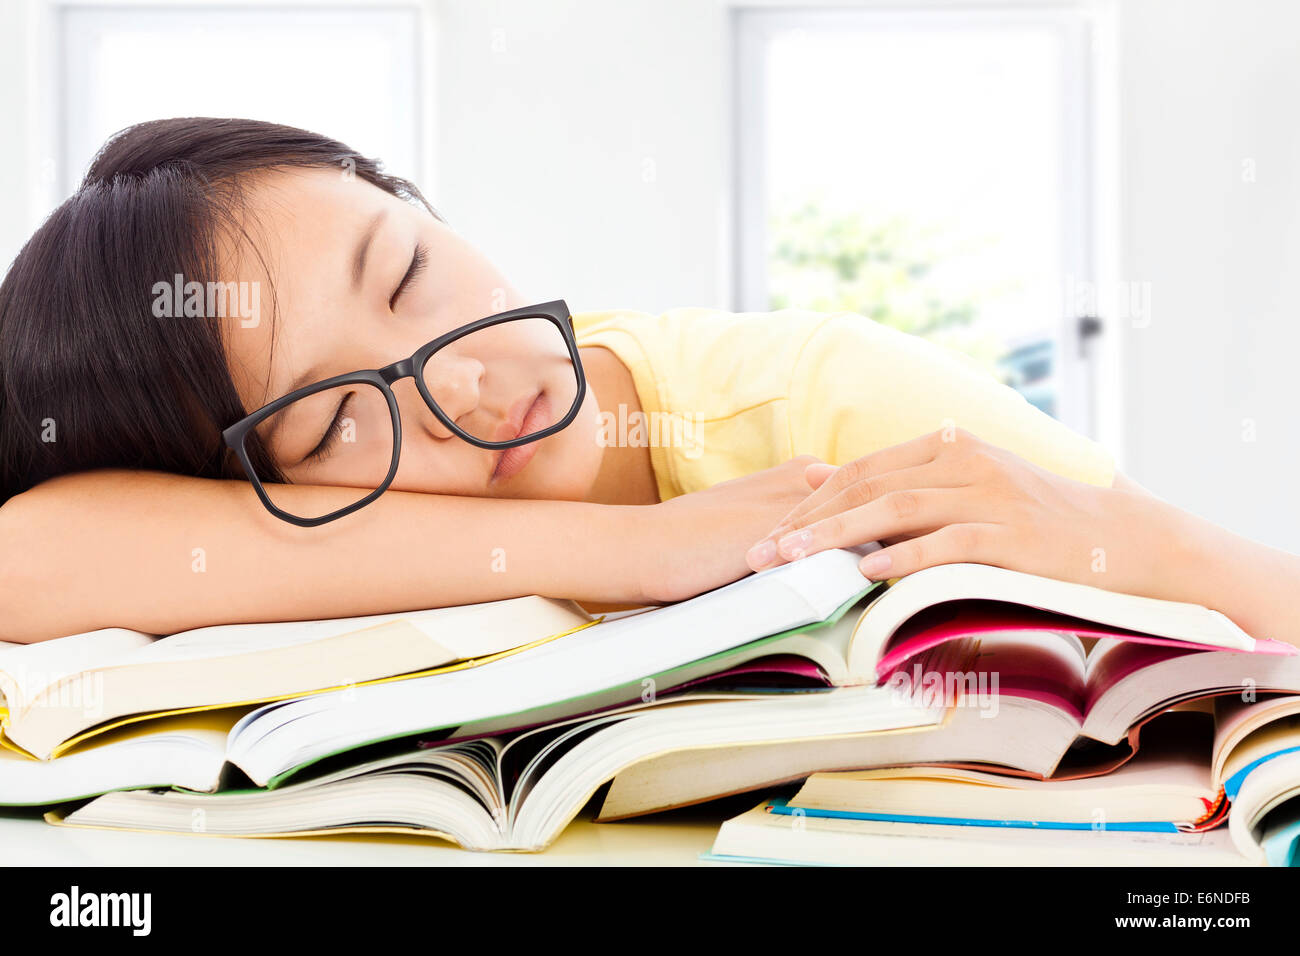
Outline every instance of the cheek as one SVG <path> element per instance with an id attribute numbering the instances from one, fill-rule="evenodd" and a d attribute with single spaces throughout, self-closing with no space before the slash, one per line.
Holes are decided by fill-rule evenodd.
<path id="1" fill-rule="evenodd" d="M 434 494 L 466 496 L 481 496 L 490 465 L 486 464 L 489 452 L 458 440 L 438 440 L 424 432 L 415 431 L 404 438 L 398 472 L 391 487 L 396 490 Z"/>

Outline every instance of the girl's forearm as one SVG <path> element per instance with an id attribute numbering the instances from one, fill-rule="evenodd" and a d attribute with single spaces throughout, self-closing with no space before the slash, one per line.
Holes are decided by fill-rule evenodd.
<path id="1" fill-rule="evenodd" d="M 1300 647 L 1300 617 L 1296 612 L 1296 601 L 1300 594 L 1300 557 L 1235 535 L 1202 519 L 1183 514 L 1184 524 L 1188 529 L 1187 543 L 1178 551 L 1183 562 L 1181 572 L 1192 585 L 1187 599 L 1221 611 L 1252 636 L 1277 639 Z"/>
<path id="2" fill-rule="evenodd" d="M 1130 485 L 1116 484 L 1121 523 L 1131 531 L 1130 548 L 1138 559 L 1129 565 L 1138 579 L 1125 589 L 1159 598 L 1205 605 L 1226 615 L 1252 636 L 1275 639 L 1300 646 L 1300 617 L 1295 614 L 1296 597 L 1300 594 L 1300 557 L 1247 539 L 1171 505 Z"/>
<path id="3" fill-rule="evenodd" d="M 27 642 L 114 625 L 162 634 L 216 623 L 326 618 L 462 604 L 534 594 L 616 604 L 642 601 L 640 573 L 632 564 L 638 551 L 625 547 L 645 509 L 578 502 L 486 499 L 389 492 L 357 513 L 317 528 L 302 529 L 278 520 L 261 507 L 249 484 L 137 472 L 101 472 L 61 477 L 8 501 L 0 510 L 0 640 Z M 337 488 L 298 487 L 286 490 L 310 499 L 352 494 Z"/>

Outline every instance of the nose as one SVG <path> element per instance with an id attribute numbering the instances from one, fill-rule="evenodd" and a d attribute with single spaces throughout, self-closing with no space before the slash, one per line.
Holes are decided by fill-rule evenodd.
<path id="1" fill-rule="evenodd" d="M 450 350 L 444 350 L 449 354 L 440 353 L 433 356 L 425 366 L 423 379 L 430 396 L 447 417 L 464 428 L 464 418 L 474 412 L 480 404 L 480 388 L 486 370 L 482 363 L 471 357 L 450 354 Z M 411 390 L 418 405 L 419 421 L 434 437 L 445 438 L 454 436 L 424 403 L 412 380 Z"/>

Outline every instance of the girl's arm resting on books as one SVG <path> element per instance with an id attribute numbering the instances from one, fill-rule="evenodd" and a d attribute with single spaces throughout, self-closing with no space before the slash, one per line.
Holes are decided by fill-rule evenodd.
<path id="1" fill-rule="evenodd" d="M 145 472 L 105 471 L 60 477 L 7 501 L 0 511 L 0 640 L 30 642 L 114 625 L 159 634 L 219 623 L 333 618 L 496 600 L 531 594 L 619 605 L 652 603 L 691 596 L 746 575 L 744 548 L 812 490 L 804 476 L 808 455 L 772 469 L 656 505 L 624 506 L 574 502 L 455 497 L 390 491 L 355 514 L 317 528 L 299 528 L 270 516 L 245 482 L 208 480 Z M 284 490 L 319 502 L 352 495 L 343 489 L 303 486 Z"/>
<path id="2" fill-rule="evenodd" d="M 1123 592 L 1203 605 L 1222 612 L 1253 636 L 1275 638 L 1300 646 L 1300 619 L 1293 613 L 1294 595 L 1300 591 L 1300 557 L 1246 539 L 1162 501 L 1122 475 L 1108 489 L 1060 477 L 968 434 L 937 432 L 837 467 L 821 464 L 809 468 L 809 482 L 818 487 L 751 548 L 747 563 L 756 570 L 829 548 L 879 541 L 885 548 L 862 559 L 865 576 L 884 580 L 935 565 L 959 562 L 983 563 Z"/>

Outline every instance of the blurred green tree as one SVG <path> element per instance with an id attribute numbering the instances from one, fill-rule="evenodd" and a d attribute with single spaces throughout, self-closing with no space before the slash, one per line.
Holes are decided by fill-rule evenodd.
<path id="1" fill-rule="evenodd" d="M 807 199 L 781 207 L 770 219 L 768 267 L 769 308 L 803 308 L 826 312 L 853 311 L 909 333 L 920 335 L 963 353 L 1003 381 L 1007 372 L 997 364 L 1007 349 L 998 337 L 975 326 L 981 307 L 991 296 L 991 290 L 972 290 L 937 281 L 936 271 L 949 259 L 964 251 L 937 226 L 922 228 L 898 216 L 878 216 L 813 199 Z"/>

